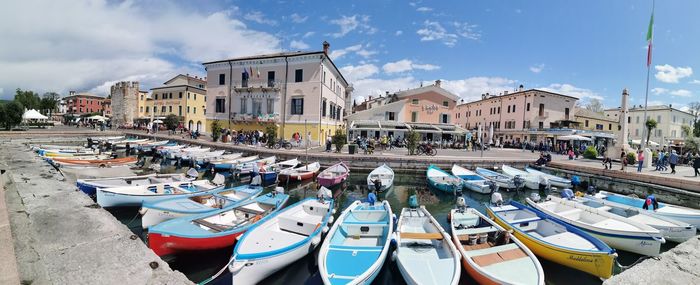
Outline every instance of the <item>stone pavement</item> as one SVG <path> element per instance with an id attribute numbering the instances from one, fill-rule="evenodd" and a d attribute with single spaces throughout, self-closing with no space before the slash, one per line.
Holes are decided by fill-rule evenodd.
<path id="1" fill-rule="evenodd" d="M 700 193 L 700 177 L 694 177 L 694 168 L 687 166 L 676 166 L 676 173 L 671 175 L 670 166 L 668 171 L 654 171 L 655 167 L 647 168 L 643 168 L 641 173 L 637 173 L 637 166 L 628 165 L 624 171 L 620 170 L 621 166 L 620 162 L 613 162 L 612 170 L 605 170 L 600 160 L 579 159 L 575 160 L 569 160 L 561 156 L 557 156 L 546 166 L 573 171 L 580 171 L 588 173 L 623 179 L 633 180 L 641 182 L 661 185 L 699 193 Z"/>
<path id="2" fill-rule="evenodd" d="M 7 165 L 0 165 L 0 284 L 18 284 L 20 283 L 14 248 L 12 245 L 12 235 L 8 211 L 7 205 L 5 201 L 5 181 Z"/>

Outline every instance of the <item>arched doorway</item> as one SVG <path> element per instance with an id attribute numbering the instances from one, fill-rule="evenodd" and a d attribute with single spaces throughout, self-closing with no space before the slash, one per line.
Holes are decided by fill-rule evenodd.
<path id="1" fill-rule="evenodd" d="M 196 124 L 196 128 L 198 132 L 203 132 L 202 125 L 201 121 L 198 121 Z"/>
<path id="2" fill-rule="evenodd" d="M 191 119 L 188 123 L 188 130 L 192 131 L 194 126 L 194 123 Z"/>

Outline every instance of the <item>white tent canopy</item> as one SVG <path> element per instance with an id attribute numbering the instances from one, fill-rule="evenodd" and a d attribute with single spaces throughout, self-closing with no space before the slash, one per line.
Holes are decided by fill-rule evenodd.
<path id="1" fill-rule="evenodd" d="M 41 114 L 37 111 L 33 109 L 29 109 L 31 110 L 27 110 L 22 116 L 23 120 L 44 120 L 48 119 L 48 117 Z"/>
<path id="2" fill-rule="evenodd" d="M 592 139 L 590 138 L 578 135 L 564 135 L 566 136 L 561 136 L 557 137 L 557 140 L 562 140 L 567 141 L 565 140 L 572 141 L 592 141 Z"/>
<path id="3" fill-rule="evenodd" d="M 89 120 L 94 120 L 103 121 L 108 119 L 109 118 L 99 115 L 95 115 L 87 118 Z"/>
<path id="4" fill-rule="evenodd" d="M 631 140 L 631 143 L 629 144 L 635 145 L 639 145 L 641 146 L 642 141 L 640 140 Z M 659 144 L 655 142 L 650 140 L 648 144 L 650 146 L 659 146 Z"/>

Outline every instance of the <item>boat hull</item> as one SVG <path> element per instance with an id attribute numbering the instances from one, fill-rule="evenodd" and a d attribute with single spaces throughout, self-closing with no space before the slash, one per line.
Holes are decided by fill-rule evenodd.
<path id="1" fill-rule="evenodd" d="M 236 231 L 223 236 L 218 236 L 202 238 L 193 238 L 178 236 L 174 236 L 158 233 L 148 233 L 148 246 L 159 256 L 164 256 L 183 251 L 210 250 L 221 249 L 231 247 L 235 242 L 237 237 L 243 234 L 246 231 Z"/>
<path id="2" fill-rule="evenodd" d="M 281 254 L 255 259 L 235 259 L 229 268 L 232 274 L 233 284 L 257 284 L 264 279 L 283 268 L 308 255 L 316 247 L 312 245 L 312 239 L 309 239 L 308 241 L 292 250 L 280 253 Z"/>
<path id="3" fill-rule="evenodd" d="M 292 175 L 278 174 L 278 177 L 280 181 L 288 181 L 286 180 L 293 181 L 301 181 L 311 179 L 314 177 L 315 173 L 311 172 L 307 173 L 305 173 L 297 175 Z"/>
<path id="4" fill-rule="evenodd" d="M 104 191 L 101 189 L 97 189 L 97 202 L 102 208 L 113 207 L 136 206 L 141 206 L 145 202 L 149 202 L 151 203 L 178 197 L 189 197 L 197 194 L 201 194 L 201 191 L 181 194 L 159 195 L 132 195 L 109 192 Z M 209 189 L 208 191 L 216 190 L 214 189 Z M 221 188 L 219 187 L 215 189 Z"/>
<path id="5" fill-rule="evenodd" d="M 493 219 L 498 224 L 508 230 L 512 230 L 516 238 L 528 247 L 537 256 L 562 265 L 585 272 L 598 277 L 606 279 L 612 277 L 616 254 L 600 253 L 596 253 L 588 251 L 578 251 L 556 246 L 546 243 L 540 241 L 515 229 L 510 225 L 488 210 L 489 217 Z"/>
<path id="6" fill-rule="evenodd" d="M 347 179 L 347 174 L 338 177 L 330 178 L 317 177 L 317 180 L 320 185 L 326 187 L 331 187 L 339 184 L 343 182 Z"/>
<path id="7" fill-rule="evenodd" d="M 187 213 L 183 213 L 158 209 L 148 208 L 149 209 L 143 208 L 141 209 L 142 215 L 141 220 L 143 229 L 147 229 L 148 227 L 153 226 L 172 219 L 183 217 L 191 215 Z"/>

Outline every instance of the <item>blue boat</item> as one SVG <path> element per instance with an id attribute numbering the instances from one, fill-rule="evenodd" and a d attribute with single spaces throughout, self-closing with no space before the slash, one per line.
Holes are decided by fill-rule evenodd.
<path id="1" fill-rule="evenodd" d="M 434 165 L 430 165 L 427 170 L 426 174 L 429 186 L 435 189 L 445 192 L 449 193 L 453 193 L 461 191 L 463 186 L 463 180 L 448 173 L 439 168 Z"/>
<path id="2" fill-rule="evenodd" d="M 263 191 L 263 187 L 258 185 L 242 185 L 231 188 L 224 188 L 187 197 L 182 197 L 150 202 L 144 202 L 140 211 L 139 211 L 142 216 L 142 226 L 144 229 L 172 219 L 192 215 L 205 213 L 217 210 L 223 208 L 232 207 L 233 205 L 245 202 L 256 197 Z"/>
<path id="3" fill-rule="evenodd" d="M 652 204 L 648 208 L 647 213 L 652 215 L 675 220 L 695 226 L 696 228 L 700 228 L 700 210 L 664 203 L 658 202 L 658 209 L 654 210 Z M 635 198 L 604 191 L 601 191 L 594 196 L 597 198 L 616 203 L 642 209 L 646 199 Z"/>
<path id="4" fill-rule="evenodd" d="M 190 251 L 213 250 L 231 248 L 240 236 L 262 219 L 278 211 L 289 200 L 289 195 L 282 193 L 284 188 L 278 187 L 275 191 L 255 198 L 245 203 L 235 204 L 229 207 L 202 214 L 172 219 L 149 228 L 148 239 L 149 247 L 159 256 L 168 255 L 183 251 Z"/>
<path id="5" fill-rule="evenodd" d="M 288 160 L 276 163 L 265 167 L 265 171 L 261 172 L 260 175 L 263 184 L 266 185 L 277 181 L 277 176 L 279 172 L 285 169 L 291 169 L 299 165 L 299 161 L 295 157 L 295 159 Z"/>
<path id="6" fill-rule="evenodd" d="M 254 156 L 242 157 L 234 159 L 229 160 L 217 161 L 210 161 L 210 165 L 217 171 L 229 171 L 234 170 L 237 164 L 253 161 L 258 159 L 257 155 Z"/>
<path id="7" fill-rule="evenodd" d="M 380 271 L 385 260 L 390 247 L 391 240 L 390 236 L 394 225 L 391 208 L 387 200 L 380 204 L 370 205 L 356 200 L 342 213 L 329 232 L 319 252 L 318 261 L 319 272 L 324 284 L 371 284 Z"/>
<path id="8" fill-rule="evenodd" d="M 472 191 L 484 194 L 491 192 L 491 188 L 487 180 L 476 173 L 472 171 L 462 167 L 455 164 L 452 168 L 451 171 L 453 175 L 462 179 L 464 183 L 464 187 Z"/>

